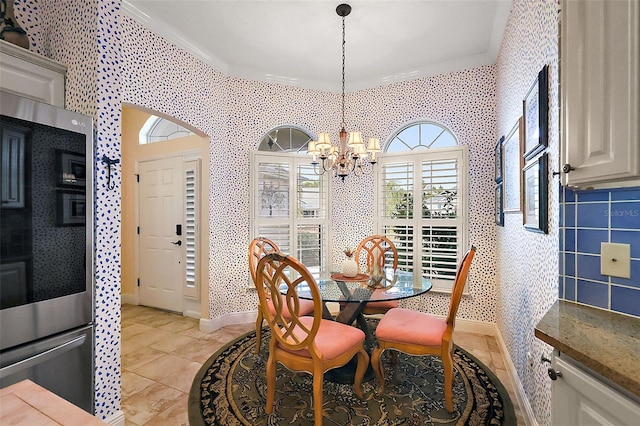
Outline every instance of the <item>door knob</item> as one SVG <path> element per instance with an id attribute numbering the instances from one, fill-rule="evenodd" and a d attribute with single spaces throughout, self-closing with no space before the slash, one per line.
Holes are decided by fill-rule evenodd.
<path id="1" fill-rule="evenodd" d="M 562 373 L 558 370 L 554 370 L 553 368 L 548 368 L 548 374 L 551 379 L 552 380 L 556 381 L 558 377 L 562 377 Z"/>
<path id="2" fill-rule="evenodd" d="M 172 242 L 172 244 L 179 246 L 181 246 L 182 243 L 181 240 L 177 240 L 179 241 Z"/>

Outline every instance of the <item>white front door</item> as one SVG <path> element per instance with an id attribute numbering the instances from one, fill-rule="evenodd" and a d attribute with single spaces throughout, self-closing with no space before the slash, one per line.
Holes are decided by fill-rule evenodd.
<path id="1" fill-rule="evenodd" d="M 184 242 L 184 191 L 182 167 L 182 158 L 176 157 L 139 163 L 139 279 L 139 304 L 179 312 L 183 311 L 183 289 L 185 281 Z"/>

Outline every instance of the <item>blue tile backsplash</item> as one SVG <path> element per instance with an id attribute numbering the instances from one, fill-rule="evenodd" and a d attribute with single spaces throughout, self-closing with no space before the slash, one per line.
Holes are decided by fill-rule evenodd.
<path id="1" fill-rule="evenodd" d="M 635 316 L 640 316 L 640 187 L 603 190 L 577 191 L 567 188 L 561 188 L 560 222 L 560 265 L 559 292 L 560 298 Z M 600 274 L 601 246 L 603 242 L 623 243 L 631 245 L 631 275 L 629 279 L 617 277 L 612 277 Z"/>

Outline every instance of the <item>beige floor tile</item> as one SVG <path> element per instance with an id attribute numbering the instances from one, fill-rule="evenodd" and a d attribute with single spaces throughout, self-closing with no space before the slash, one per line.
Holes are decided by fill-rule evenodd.
<path id="1" fill-rule="evenodd" d="M 125 371 L 122 375 L 122 384 L 121 388 L 122 396 L 123 401 L 135 394 L 140 392 L 155 383 L 154 381 L 130 371 Z"/>
<path id="2" fill-rule="evenodd" d="M 162 383 L 184 392 L 188 394 L 192 385 L 196 374 L 203 365 L 200 363 L 191 361 L 189 364 L 178 369 L 173 370 L 173 373 L 160 381 Z"/>
<path id="3" fill-rule="evenodd" d="M 121 354 L 123 356 L 128 354 L 145 346 L 136 342 L 134 338 L 130 338 L 128 339 L 123 339 L 122 343 Z"/>
<path id="4" fill-rule="evenodd" d="M 133 322 L 131 325 L 123 326 L 122 325 L 121 330 L 122 336 L 120 337 L 124 340 L 132 338 L 146 332 L 155 330 L 154 328 L 143 324 Z"/>
<path id="5" fill-rule="evenodd" d="M 187 406 L 188 402 L 188 395 L 185 394 L 164 410 L 145 423 L 144 426 L 165 426 L 169 425 L 174 426 L 189 426 Z"/>
<path id="6" fill-rule="evenodd" d="M 186 345 L 193 344 L 198 341 L 198 339 L 174 333 L 170 333 L 171 335 L 166 337 L 151 344 L 149 346 L 155 349 L 160 350 L 164 352 L 170 353 L 178 348 Z"/>
<path id="7" fill-rule="evenodd" d="M 463 348 L 466 350 L 478 359 L 482 363 L 493 372 L 493 368 L 494 369 L 492 361 L 491 352 L 485 350 L 474 348 Z"/>
<path id="8" fill-rule="evenodd" d="M 454 331 L 454 335 L 453 338 L 455 343 L 464 349 L 468 350 L 472 349 L 478 349 L 486 351 L 490 351 L 486 338 L 486 336 L 477 334 Z"/>
<path id="9" fill-rule="evenodd" d="M 121 406 L 126 418 L 139 425 L 144 425 L 147 421 L 168 408 L 174 403 L 174 401 L 184 395 L 184 393 L 175 389 L 160 383 L 155 383 L 142 391 L 132 396 L 123 402 Z"/>
<path id="10" fill-rule="evenodd" d="M 150 346 L 158 342 L 171 338 L 174 334 L 167 331 L 157 329 L 156 327 L 152 329 L 139 334 L 135 338 L 136 342 L 142 345 Z"/>
<path id="11" fill-rule="evenodd" d="M 188 366 L 192 362 L 186 359 L 170 354 L 163 354 L 163 355 L 133 370 L 137 374 L 154 381 L 158 382 L 170 375 L 175 371 Z"/>
<path id="12" fill-rule="evenodd" d="M 500 353 L 500 348 L 497 339 L 493 336 L 485 336 L 488 346 L 490 351 Z"/>
<path id="13" fill-rule="evenodd" d="M 198 321 L 192 318 L 183 318 L 181 319 L 177 319 L 163 325 L 159 326 L 160 329 L 171 332 L 176 333 L 186 330 L 190 329 L 197 328 L 199 325 Z"/>
<path id="14" fill-rule="evenodd" d="M 494 368 L 499 369 L 506 369 L 504 362 L 503 355 L 499 352 L 493 352 L 492 350 L 491 354 L 492 362 Z"/>
<path id="15" fill-rule="evenodd" d="M 179 356 L 186 359 L 200 363 L 204 363 L 212 355 L 225 345 L 225 342 L 219 341 L 212 341 L 198 340 L 192 344 L 188 344 L 173 351 L 172 354 Z"/>
<path id="16" fill-rule="evenodd" d="M 141 366 L 158 358 L 164 354 L 163 352 L 155 349 L 144 346 L 123 356 L 122 357 L 122 367 L 127 370 L 132 371 Z"/>

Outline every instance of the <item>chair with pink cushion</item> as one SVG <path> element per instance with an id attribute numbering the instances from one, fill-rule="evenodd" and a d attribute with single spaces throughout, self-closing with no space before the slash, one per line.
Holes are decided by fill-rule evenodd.
<path id="1" fill-rule="evenodd" d="M 365 333 L 358 328 L 323 318 L 323 303 L 318 286 L 308 269 L 295 258 L 277 253 L 272 253 L 263 257 L 258 264 L 256 271 L 258 293 L 263 312 L 272 334 L 266 368 L 267 390 L 266 413 L 272 413 L 275 398 L 276 368 L 278 361 L 290 370 L 307 372 L 313 375 L 313 407 L 316 426 L 322 425 L 323 409 L 323 379 L 325 371 L 346 365 L 357 354 L 357 364 L 354 382 L 354 393 L 363 400 L 361 384 L 370 359 L 364 348 Z M 297 286 L 309 286 L 313 299 L 313 316 L 302 316 L 301 304 L 296 291 Z"/>
<path id="2" fill-rule="evenodd" d="M 248 255 L 248 261 L 250 274 L 252 282 L 256 285 L 256 270 L 259 260 L 266 255 L 272 253 L 280 251 L 276 243 L 269 239 L 264 237 L 259 237 L 252 240 L 249 246 Z M 258 304 L 258 313 L 256 323 L 256 333 L 257 337 L 256 346 L 256 353 L 259 353 L 261 345 L 261 333 L 264 316 L 259 302 Z M 300 311 L 302 315 L 308 315 L 312 313 L 313 309 L 313 301 L 301 300 L 301 304 Z M 268 302 L 268 305 L 270 310 L 273 310 L 273 306 Z M 287 317 L 288 313 L 285 309 L 284 315 Z M 271 299 L 267 296 L 268 301 Z"/>
<path id="3" fill-rule="evenodd" d="M 452 391 L 453 375 L 453 351 L 454 345 L 452 336 L 454 329 L 456 315 L 470 266 L 476 250 L 472 245 L 463 258 L 458 267 L 452 291 L 447 319 L 441 319 L 429 314 L 402 308 L 396 308 L 389 310 L 379 322 L 375 333 L 378 343 L 371 356 L 372 365 L 380 384 L 380 392 L 384 392 L 384 378 L 381 355 L 386 349 L 392 349 L 415 356 L 430 355 L 437 355 L 441 357 L 444 371 L 444 383 L 445 405 L 449 413 L 453 411 Z"/>
<path id="4" fill-rule="evenodd" d="M 398 268 L 398 252 L 393 242 L 383 235 L 371 235 L 361 241 L 355 251 L 355 262 L 359 265 L 363 264 L 366 269 L 366 274 L 373 275 L 377 272 L 381 273 L 385 267 L 392 267 L 394 271 Z M 389 301 L 367 302 L 363 310 L 363 314 L 384 314 L 390 309 L 398 307 L 398 300 L 391 300 Z M 371 298 L 375 299 L 375 295 Z"/>

